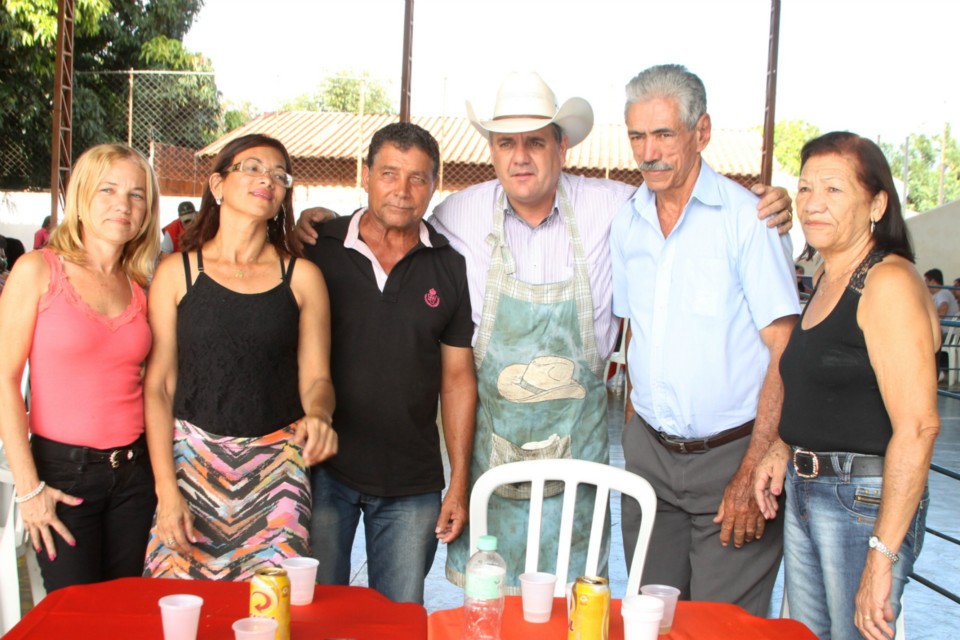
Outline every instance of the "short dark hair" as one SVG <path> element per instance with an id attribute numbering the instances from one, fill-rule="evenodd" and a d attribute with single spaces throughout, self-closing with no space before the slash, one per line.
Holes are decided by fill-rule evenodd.
<path id="1" fill-rule="evenodd" d="M 439 174 L 440 158 L 439 145 L 433 136 L 425 129 L 413 123 L 398 122 L 386 125 L 376 132 L 371 140 L 366 163 L 368 167 L 372 167 L 376 156 L 383 144 L 391 143 L 403 151 L 407 151 L 412 147 L 418 148 L 429 156 L 433 165 L 432 175 L 435 181 Z"/>
<path id="2" fill-rule="evenodd" d="M 208 180 L 205 185 L 200 207 L 195 220 L 185 230 L 180 242 L 182 252 L 197 250 L 206 242 L 214 237 L 219 229 L 220 206 L 216 204 Z M 225 177 L 228 169 L 235 163 L 235 156 L 245 150 L 257 147 L 271 147 L 280 152 L 284 161 L 284 170 L 292 175 L 292 161 L 284 145 L 274 138 L 261 134 L 249 134 L 235 139 L 228 142 L 214 160 L 212 173 L 217 173 Z M 296 253 L 295 247 L 288 245 L 287 238 L 291 235 L 293 226 L 293 187 L 287 189 L 279 214 L 267 222 L 268 240 L 282 256 Z"/>
<path id="3" fill-rule="evenodd" d="M 944 284 L 944 279 L 943 274 L 941 270 L 937 268 L 934 268 L 929 270 L 924 274 L 924 278 L 932 281 L 941 286 Z"/>
<path id="4" fill-rule="evenodd" d="M 876 224 L 873 234 L 876 248 L 886 253 L 894 253 L 914 263 L 914 254 L 889 165 L 881 149 L 873 141 L 850 132 L 836 131 L 822 135 L 807 142 L 801 150 L 801 171 L 808 160 L 813 157 L 828 155 L 838 155 L 852 160 L 857 170 L 857 179 L 872 197 L 883 191 L 887 194 L 887 205 L 883 216 Z M 812 258 L 816 252 L 808 243 L 802 256 L 806 259 Z"/>

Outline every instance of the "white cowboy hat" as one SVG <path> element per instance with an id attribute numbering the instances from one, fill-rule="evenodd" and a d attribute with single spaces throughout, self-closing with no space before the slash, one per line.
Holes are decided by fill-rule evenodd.
<path id="1" fill-rule="evenodd" d="M 497 384 L 499 393 L 508 401 L 520 403 L 529 403 L 560 399 L 581 399 L 585 397 L 585 388 L 573 378 L 575 363 L 567 358 L 556 356 L 538 356 L 529 363 L 512 364 L 504 368 L 499 375 Z"/>
<path id="2" fill-rule="evenodd" d="M 502 82 L 498 91 L 492 120 L 481 120 L 476 116 L 470 101 L 466 102 L 467 115 L 472 124 L 485 138 L 490 139 L 490 133 L 518 133 L 538 130 L 552 123 L 556 123 L 568 138 L 570 148 L 584 140 L 591 131 L 594 119 L 592 107 L 585 99 L 577 97 L 570 98 L 558 109 L 555 94 L 536 72 L 515 72 L 508 75 Z"/>

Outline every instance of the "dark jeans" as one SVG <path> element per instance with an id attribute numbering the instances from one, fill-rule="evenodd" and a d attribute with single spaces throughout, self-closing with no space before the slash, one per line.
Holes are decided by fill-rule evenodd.
<path id="1" fill-rule="evenodd" d="M 146 546 L 156 504 L 153 476 L 143 439 L 133 445 L 136 451 L 132 460 L 123 459 L 115 469 L 108 461 L 80 462 L 71 459 L 70 450 L 75 448 L 35 436 L 33 445 L 34 457 L 40 477 L 49 486 L 84 500 L 79 506 L 69 506 L 61 502 L 57 506 L 57 515 L 77 541 L 73 548 L 54 532 L 55 556 L 52 560 L 43 550 L 37 555 L 47 592 L 68 586 L 142 575 Z"/>

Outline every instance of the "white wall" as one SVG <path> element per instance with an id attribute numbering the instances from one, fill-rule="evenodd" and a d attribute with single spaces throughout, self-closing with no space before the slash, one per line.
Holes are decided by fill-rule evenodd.
<path id="1" fill-rule="evenodd" d="M 951 284 L 955 278 L 960 277 L 960 199 L 908 219 L 907 223 L 916 256 L 916 267 L 921 274 L 932 268 L 940 268 L 944 275 L 945 284 Z"/>

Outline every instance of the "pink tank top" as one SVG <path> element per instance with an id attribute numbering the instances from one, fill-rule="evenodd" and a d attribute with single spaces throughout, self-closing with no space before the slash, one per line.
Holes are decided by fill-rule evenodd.
<path id="1" fill-rule="evenodd" d="M 30 354 L 31 398 L 30 426 L 32 433 L 66 444 L 108 449 L 130 444 L 144 432 L 142 367 L 151 345 L 151 336 L 146 317 L 146 299 L 142 288 L 131 280 L 132 296 L 128 306 L 118 317 L 110 318 L 96 312 L 81 299 L 68 280 L 58 256 L 48 248 L 41 250 L 51 272 L 49 289 L 40 300 L 32 347 Z"/>

